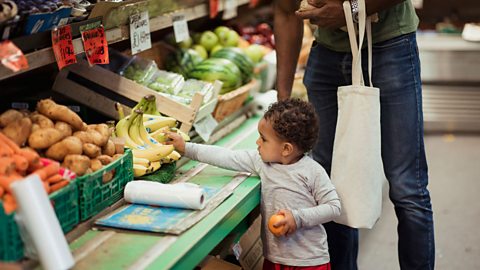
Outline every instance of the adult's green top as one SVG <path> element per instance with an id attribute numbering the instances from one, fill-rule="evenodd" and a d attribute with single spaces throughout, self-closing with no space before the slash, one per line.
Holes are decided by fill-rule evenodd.
<path id="1" fill-rule="evenodd" d="M 415 12 L 415 10 L 410 0 L 405 0 L 405 1 L 394 6 L 389 9 L 382 11 L 378 13 L 379 21 L 375 23 L 372 23 L 372 30 L 373 42 L 374 44 L 380 42 L 405 34 L 413 32 L 417 29 L 419 20 Z M 317 42 L 330 49 L 336 51 L 345 52 L 350 51 L 350 47 L 348 39 L 348 34 L 340 29 L 329 30 L 318 28 L 315 32 L 315 37 Z"/>

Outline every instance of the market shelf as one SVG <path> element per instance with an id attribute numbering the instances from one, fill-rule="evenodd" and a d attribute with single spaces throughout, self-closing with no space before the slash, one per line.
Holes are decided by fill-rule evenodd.
<path id="1" fill-rule="evenodd" d="M 153 32 L 173 26 L 172 25 L 172 17 L 179 15 L 184 15 L 186 20 L 190 21 L 204 17 L 209 15 L 209 7 L 207 3 L 203 3 L 198 5 L 158 16 L 150 19 L 150 32 Z M 55 62 L 55 58 L 51 47 L 47 47 L 34 52 L 25 54 L 29 64 L 29 68 L 18 72 L 14 72 L 0 65 L 0 80 L 1 80 L 38 68 Z M 119 27 L 111 29 L 105 31 L 108 44 L 112 44 L 129 39 L 129 25 L 124 25 Z M 73 43 L 76 54 L 79 54 L 84 52 L 81 38 L 75 38 Z M 237 6 L 241 6 L 249 3 L 249 0 L 237 0 Z M 219 1 L 219 12 L 225 10 L 224 1 Z"/>

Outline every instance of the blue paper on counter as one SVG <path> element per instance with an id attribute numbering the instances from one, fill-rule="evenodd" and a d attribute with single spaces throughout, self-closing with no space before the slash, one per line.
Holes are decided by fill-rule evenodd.
<path id="1" fill-rule="evenodd" d="M 195 210 L 177 208 L 154 206 L 135 204 L 129 204 L 118 209 L 112 213 L 102 218 L 98 219 L 95 223 L 97 225 L 126 229 L 153 232 L 169 232 L 174 228 L 178 227 L 182 223 L 191 216 L 199 212 Z M 206 203 L 220 191 L 221 189 L 203 186 L 206 197 Z"/>

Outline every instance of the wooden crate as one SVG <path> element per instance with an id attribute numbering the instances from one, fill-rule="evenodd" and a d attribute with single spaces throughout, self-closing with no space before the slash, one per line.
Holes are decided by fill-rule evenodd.
<path id="1" fill-rule="evenodd" d="M 257 79 L 252 79 L 250 82 L 244 85 L 237 89 L 223 95 L 219 95 L 217 104 L 213 113 L 213 117 L 219 122 L 229 115 L 236 111 L 243 106 L 243 104 L 248 97 L 251 91 L 258 88 L 260 83 Z"/>
<path id="2" fill-rule="evenodd" d="M 189 132 L 195 122 L 202 119 L 213 111 L 217 103 L 217 99 L 213 99 L 202 106 L 203 96 L 197 92 L 194 96 L 190 105 L 184 105 L 166 97 L 146 87 L 138 84 L 117 74 L 98 66 L 91 67 L 84 61 L 79 61 L 79 63 L 64 68 L 58 75 L 53 86 L 53 90 L 60 93 L 65 96 L 96 110 L 113 119 L 118 119 L 118 114 L 115 108 L 115 103 L 120 103 L 123 107 L 126 113 L 129 113 L 132 107 L 136 105 L 145 95 L 154 95 L 156 99 L 158 111 L 162 114 L 176 118 L 181 124 L 180 129 L 184 132 Z M 214 96 L 216 96 L 221 88 L 221 82 L 214 82 Z"/>

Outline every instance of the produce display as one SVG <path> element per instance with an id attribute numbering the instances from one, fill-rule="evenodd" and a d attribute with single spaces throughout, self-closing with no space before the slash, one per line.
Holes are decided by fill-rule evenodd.
<path id="1" fill-rule="evenodd" d="M 186 140 L 189 140 L 188 136 L 176 128 L 177 121 L 175 118 L 162 116 L 157 110 L 154 96 L 146 96 L 133 108 L 131 114 L 124 117 L 120 110 L 120 119 L 116 125 L 115 132 L 116 136 L 123 139 L 126 147 L 132 149 L 134 166 L 134 177 L 140 177 L 146 174 L 152 173 L 158 170 L 163 163 L 170 163 L 179 159 L 181 155 L 175 151 L 172 145 L 163 144 L 167 139 L 166 132 L 176 132 L 182 134 Z"/>

